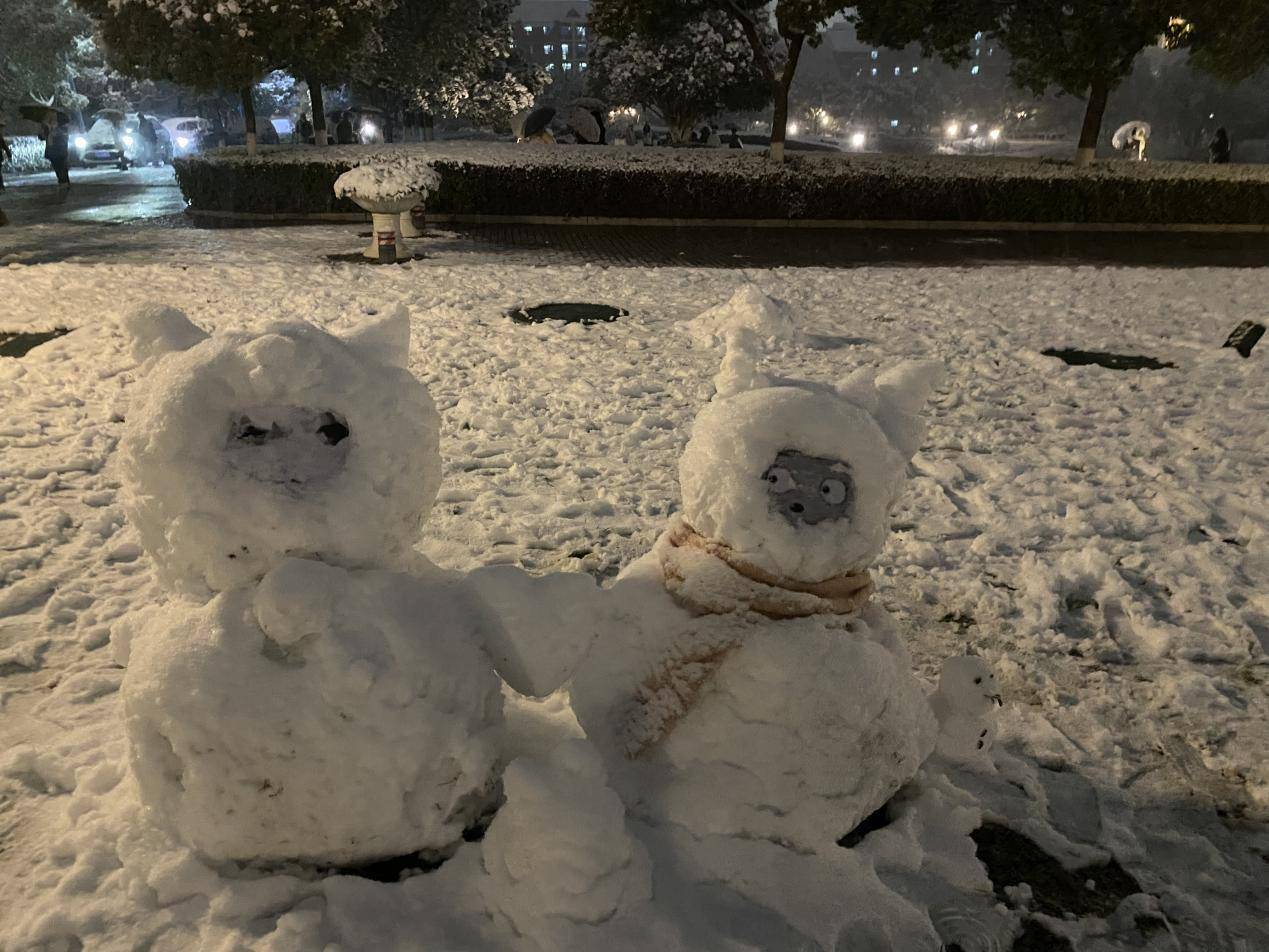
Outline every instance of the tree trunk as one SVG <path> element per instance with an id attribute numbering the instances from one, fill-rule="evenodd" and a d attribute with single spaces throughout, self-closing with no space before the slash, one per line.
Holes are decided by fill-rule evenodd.
<path id="1" fill-rule="evenodd" d="M 320 146 L 326 146 L 328 142 L 322 90 L 320 81 L 311 76 L 306 78 L 309 89 L 312 112 L 312 122 L 314 129 L 314 144 Z"/>
<path id="2" fill-rule="evenodd" d="M 1075 165 L 1082 168 L 1091 165 L 1095 156 L 1098 141 L 1109 96 L 1109 82 L 1102 76 L 1096 76 L 1092 81 L 1088 103 L 1075 160 Z"/>
<path id="3" fill-rule="evenodd" d="M 788 39 L 788 57 L 782 72 L 773 80 L 774 100 L 770 153 L 771 160 L 777 163 L 782 163 L 784 159 L 787 124 L 788 118 L 789 94 L 805 39 L 801 34 Z"/>
<path id="4" fill-rule="evenodd" d="M 253 86 L 249 85 L 241 90 L 246 149 L 249 156 L 255 156 L 257 152 L 256 119 L 253 97 Z"/>

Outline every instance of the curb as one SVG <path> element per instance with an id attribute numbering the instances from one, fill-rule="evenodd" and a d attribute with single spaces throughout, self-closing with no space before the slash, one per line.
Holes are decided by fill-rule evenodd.
<path id="1" fill-rule="evenodd" d="M 610 227 L 732 228 L 812 230 L 819 229 L 910 231 L 1038 232 L 1065 233 L 1091 232 L 1122 233 L 1269 234 L 1269 224 L 1152 223 L 972 221 L 789 219 L 638 218 L 490 215 L 482 214 L 436 213 L 426 212 L 428 224 L 506 224 L 587 227 Z M 361 213 L 261 213 L 189 209 L 185 212 L 197 222 L 205 222 L 209 225 L 237 223 L 244 227 L 285 224 L 358 223 L 369 221 L 369 215 Z"/>

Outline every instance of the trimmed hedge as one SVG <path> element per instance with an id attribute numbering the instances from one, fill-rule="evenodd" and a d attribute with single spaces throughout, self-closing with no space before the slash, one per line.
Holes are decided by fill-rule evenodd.
<path id="1" fill-rule="evenodd" d="M 432 213 L 504 216 L 844 220 L 1018 221 L 1052 223 L 1206 224 L 1269 225 L 1269 168 L 1159 163 L 1106 162 L 1082 171 L 1065 162 L 1000 158 L 833 155 L 793 156 L 778 167 L 757 153 L 732 151 L 518 146 L 481 143 L 327 149 L 282 148 L 252 159 L 232 150 L 175 161 L 178 184 L 194 210 L 281 215 L 360 211 L 354 203 L 334 198 L 332 182 L 347 169 L 369 161 L 388 161 L 403 152 L 431 160 L 441 175 L 442 185 L 428 205 Z"/>

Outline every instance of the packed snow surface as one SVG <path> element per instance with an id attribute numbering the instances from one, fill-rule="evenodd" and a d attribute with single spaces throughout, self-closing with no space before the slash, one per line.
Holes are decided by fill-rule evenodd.
<path id="1" fill-rule="evenodd" d="M 1236 323 L 1263 315 L 1269 272 L 1037 268 L 712 271 L 413 264 L 387 270 L 329 265 L 297 235 L 243 234 L 222 258 L 13 266 L 0 271 L 7 329 L 77 328 L 0 369 L 0 949 L 513 949 L 569 938 L 581 949 L 872 949 L 1007 948 L 1028 904 L 1025 886 L 994 896 L 968 835 L 986 816 L 1026 832 L 1071 868 L 1116 857 L 1142 887 L 1110 917 L 1042 918 L 1081 952 L 1129 948 L 1244 950 L 1265 947 L 1266 692 L 1269 382 L 1259 351 L 1247 361 L 1219 345 Z M 804 340 L 772 343 L 759 373 L 829 383 L 910 360 L 939 360 L 949 371 L 924 414 L 929 425 L 872 568 L 877 594 L 917 672 L 932 689 L 945 660 L 973 648 L 995 676 L 1001 697 L 991 769 L 961 770 L 934 758 L 887 803 L 884 825 L 849 846 L 803 854 L 765 838 L 703 837 L 628 809 L 623 829 L 613 819 L 621 772 L 554 751 L 580 734 L 563 691 L 536 702 L 507 694 L 506 758 L 517 769 L 484 843 L 463 843 L 440 869 L 386 882 L 308 864 L 256 869 L 202 857 L 147 813 L 128 761 L 120 668 L 108 647 L 123 618 L 169 599 L 123 505 L 120 438 L 149 370 L 116 319 L 143 300 L 179 305 L 203 331 L 258 335 L 276 321 L 302 319 L 342 335 L 408 303 L 414 335 L 407 365 L 428 387 L 439 411 L 443 481 L 425 529 L 403 515 L 399 532 L 447 570 L 516 564 L 532 574 L 580 571 L 609 583 L 649 551 L 684 504 L 674 475 L 694 421 L 711 399 L 722 353 L 675 331 L 747 283 L 790 305 Z M 547 690 L 590 647 L 561 632 L 539 653 L 505 632 L 492 640 L 524 689 Z M 626 320 L 596 327 L 515 326 L 500 315 L 522 301 L 582 298 L 628 307 Z M 1064 365 L 1039 351 L 1057 346 L 1150 354 L 1177 369 L 1130 373 Z M 542 856 L 544 882 L 493 872 L 522 856 Z M 323 402 L 262 397 L 250 406 L 286 410 L 328 411 Z M 566 827 L 551 790 L 576 789 L 577 820 Z M 189 632 L 212 636 L 213 602 L 194 609 Z M 227 421 L 215 413 L 192 420 L 224 446 Z M 346 591 L 390 568 L 345 566 Z M 161 351 L 186 342 L 172 327 L 151 336 Z M 640 877 L 640 845 L 652 865 L 651 900 Z M 609 931 L 582 921 L 614 908 Z M 251 631 L 244 613 L 222 637 Z M 648 617 L 648 600 L 618 608 Z M 657 578 L 662 605 L 680 611 Z M 1167 922 L 1147 933 L 1148 913 Z"/>

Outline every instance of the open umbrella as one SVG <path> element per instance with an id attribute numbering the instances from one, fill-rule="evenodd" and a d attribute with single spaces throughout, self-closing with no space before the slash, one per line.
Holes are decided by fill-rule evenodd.
<path id="1" fill-rule="evenodd" d="M 61 110 L 57 109 L 50 104 L 38 103 L 22 104 L 17 111 L 23 118 L 36 123 L 51 122 L 54 117 L 67 115 Z"/>
<path id="2" fill-rule="evenodd" d="M 574 104 L 569 107 L 564 117 L 566 123 L 576 135 L 579 142 L 590 144 L 598 144 L 601 140 L 601 128 L 599 122 L 592 113 L 579 105 Z"/>
<path id="3" fill-rule="evenodd" d="M 109 108 L 99 110 L 95 115 L 96 119 L 104 119 L 111 122 L 122 122 L 125 118 L 125 113 L 121 110 Z"/>
<path id="4" fill-rule="evenodd" d="M 1134 120 L 1123 125 L 1115 132 L 1112 141 L 1113 147 L 1118 150 L 1123 150 L 1134 146 L 1138 129 L 1148 140 L 1152 131 L 1150 124 L 1140 120 Z"/>
<path id="5" fill-rule="evenodd" d="M 527 138 L 540 133 L 547 128 L 556 114 L 556 108 L 544 106 L 533 110 L 524 117 L 521 138 Z"/>

